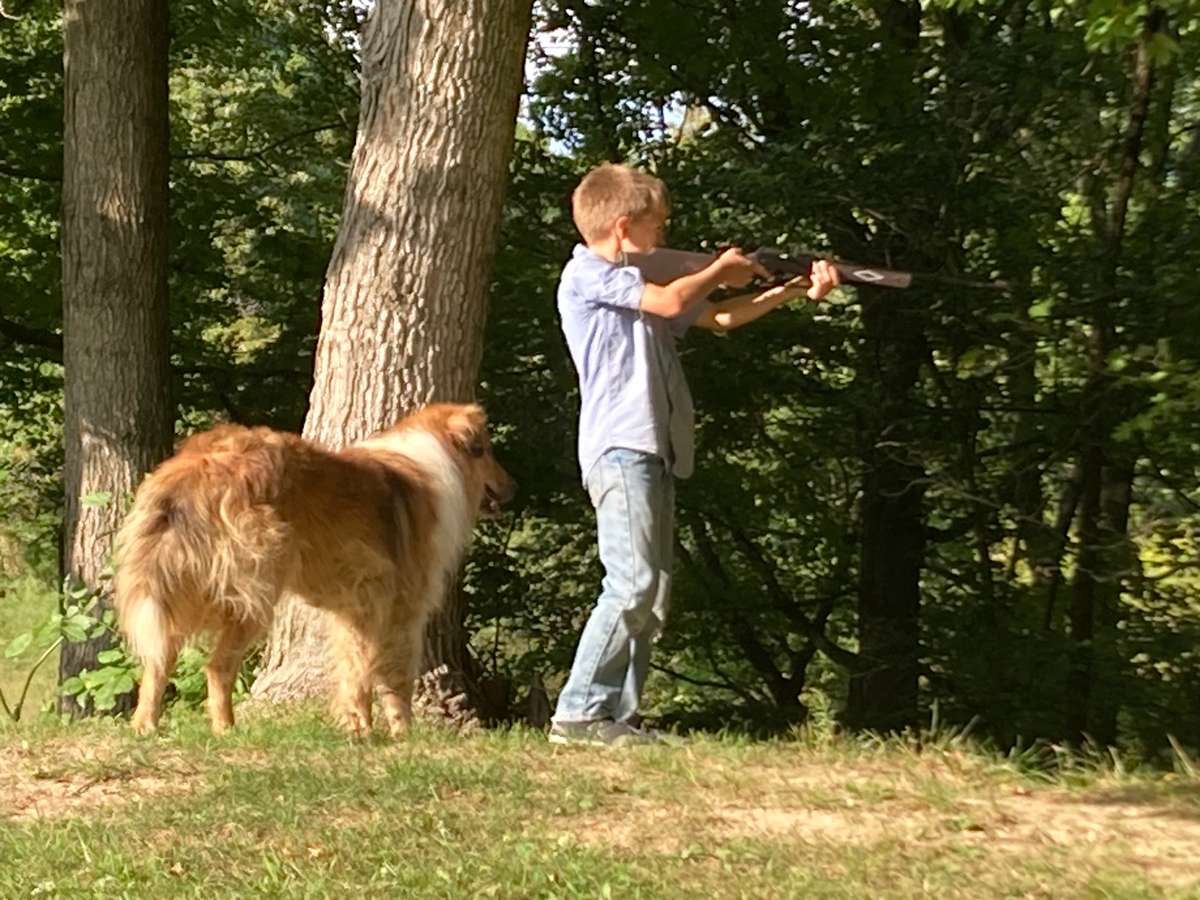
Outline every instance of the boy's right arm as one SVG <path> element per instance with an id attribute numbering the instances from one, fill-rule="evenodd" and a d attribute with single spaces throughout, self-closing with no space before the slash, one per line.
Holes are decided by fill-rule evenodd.
<path id="1" fill-rule="evenodd" d="M 696 304 L 703 301 L 714 289 L 723 284 L 735 287 L 745 286 L 756 276 L 769 277 L 767 272 L 757 263 L 746 257 L 739 249 L 733 248 L 724 252 L 708 266 L 698 272 L 678 278 L 665 285 L 646 283 L 640 302 L 640 310 L 669 319 L 682 315 Z"/>

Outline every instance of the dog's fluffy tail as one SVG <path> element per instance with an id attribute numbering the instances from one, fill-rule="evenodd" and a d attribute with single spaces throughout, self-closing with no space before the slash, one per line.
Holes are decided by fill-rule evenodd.
<path id="1" fill-rule="evenodd" d="M 272 459 L 259 440 L 238 434 L 238 467 L 210 465 L 201 453 L 182 451 L 143 482 L 115 542 L 115 606 L 120 627 L 137 655 L 147 662 L 169 659 L 179 643 L 196 633 L 229 620 L 269 624 L 277 597 L 281 571 L 286 568 L 287 527 L 264 497 L 271 496 Z"/>
<path id="2" fill-rule="evenodd" d="M 175 646 L 169 614 L 165 604 L 149 592 L 122 598 L 117 604 L 120 627 L 134 653 L 145 665 L 165 670 L 170 667 L 170 662 Z"/>
<path id="3" fill-rule="evenodd" d="M 172 617 L 171 600 L 180 586 L 172 575 L 172 549 L 177 543 L 172 532 L 174 526 L 170 499 L 149 480 L 138 493 L 134 505 L 115 539 L 114 605 L 119 626 L 134 653 L 148 665 L 169 665 L 177 629 Z"/>

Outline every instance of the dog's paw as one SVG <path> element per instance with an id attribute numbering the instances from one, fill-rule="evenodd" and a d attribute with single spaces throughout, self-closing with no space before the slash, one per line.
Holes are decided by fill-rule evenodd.
<path id="1" fill-rule="evenodd" d="M 339 717 L 341 726 L 352 738 L 361 740 L 370 736 L 372 726 L 370 717 L 356 711 L 342 712 Z"/>
<path id="2" fill-rule="evenodd" d="M 158 729 L 158 722 L 151 717 L 147 716 L 140 716 L 135 714 L 131 719 L 130 724 L 133 731 L 138 735 L 145 736 L 156 733 Z"/>

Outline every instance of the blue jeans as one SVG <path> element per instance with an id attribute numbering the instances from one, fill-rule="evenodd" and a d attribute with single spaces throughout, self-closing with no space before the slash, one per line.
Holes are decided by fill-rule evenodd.
<path id="1" fill-rule="evenodd" d="M 618 448 L 607 450 L 588 473 L 586 484 L 596 515 L 600 559 L 605 571 L 601 593 L 583 631 L 570 675 L 559 697 L 554 719 L 561 722 L 595 721 L 604 719 L 627 720 L 636 713 L 648 671 L 651 645 L 662 629 L 668 613 L 673 553 L 674 481 L 662 457 L 633 450 Z"/>

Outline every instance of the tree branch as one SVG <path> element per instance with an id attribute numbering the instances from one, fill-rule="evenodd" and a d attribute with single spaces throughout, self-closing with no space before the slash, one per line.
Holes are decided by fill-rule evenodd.
<path id="1" fill-rule="evenodd" d="M 716 688 L 729 691 L 744 699 L 750 700 L 754 699 L 744 691 L 732 683 L 715 681 L 689 676 L 660 664 L 651 662 L 650 667 L 673 678 L 695 686 Z"/>
<path id="2" fill-rule="evenodd" d="M 345 122 L 336 122 L 311 127 L 283 137 L 272 143 L 255 151 L 239 154 L 213 153 L 209 152 L 172 155 L 172 160 L 194 160 L 223 162 L 261 160 L 267 153 L 295 140 L 325 131 L 346 128 Z"/>
<path id="3" fill-rule="evenodd" d="M 773 699 L 781 706 L 794 705 L 795 686 L 776 665 L 771 652 L 757 637 L 745 617 L 729 616 L 732 634 L 735 641 L 745 654 L 749 662 L 764 680 Z M 691 529 L 705 566 L 724 586 L 729 587 L 732 583 L 721 562 L 702 519 L 700 525 Z"/>
<path id="4" fill-rule="evenodd" d="M 33 348 L 39 357 L 51 361 L 61 363 L 63 359 L 63 335 L 51 331 L 33 328 L 7 318 L 0 316 L 0 337 L 11 343 Z"/>
<path id="5" fill-rule="evenodd" d="M 49 183 L 61 183 L 63 177 L 56 175 L 52 175 L 41 172 L 20 169 L 11 167 L 5 164 L 0 164 L 0 176 L 18 179 L 39 181 Z M 0 12 L 2 12 L 2 7 L 0 7 Z"/>
<path id="6" fill-rule="evenodd" d="M 780 584 L 769 561 L 743 528 L 724 522 L 725 527 L 729 529 L 740 549 L 758 572 L 776 606 L 787 618 L 792 627 L 833 662 L 851 672 L 862 672 L 868 667 L 868 663 L 859 655 L 840 646 L 830 639 L 824 630 L 825 623 L 835 607 L 840 594 L 831 591 L 819 604 L 816 615 L 811 619 L 807 617 L 798 603 Z M 791 653 L 792 665 L 799 665 L 803 662 L 805 651 Z"/>

